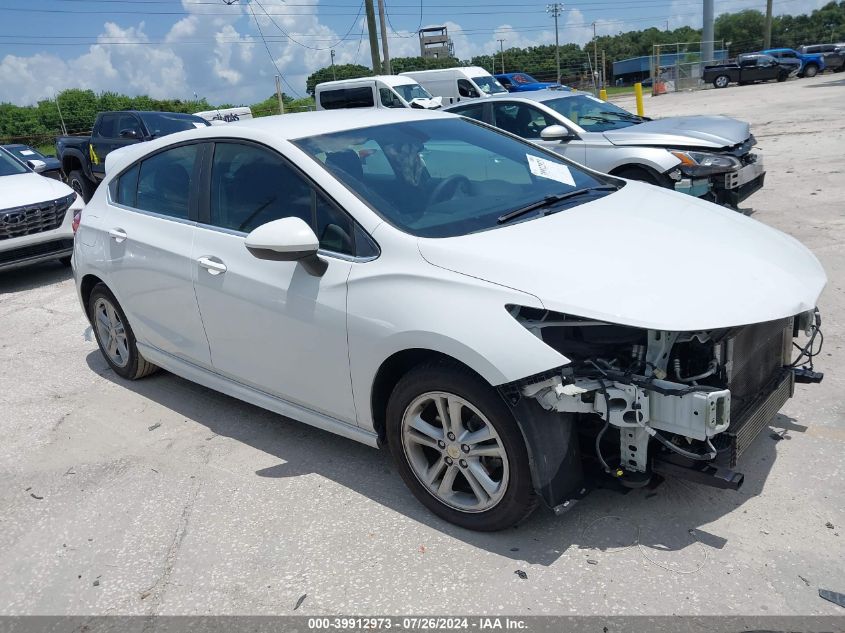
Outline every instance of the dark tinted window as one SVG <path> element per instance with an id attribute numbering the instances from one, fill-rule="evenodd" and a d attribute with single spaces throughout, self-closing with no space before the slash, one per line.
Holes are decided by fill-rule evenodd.
<path id="1" fill-rule="evenodd" d="M 474 104 L 472 105 L 451 109 L 450 112 L 481 121 L 483 118 L 483 104 Z"/>
<path id="2" fill-rule="evenodd" d="M 493 103 L 493 111 L 496 126 L 523 138 L 540 138 L 540 131 L 545 128 L 558 122 L 532 106 L 522 103 L 505 103 Z"/>
<path id="3" fill-rule="evenodd" d="M 211 178 L 210 222 L 214 226 L 247 233 L 268 222 L 287 217 L 298 217 L 310 225 L 320 241 L 320 248 L 349 255 L 354 252 L 355 230 L 351 218 L 330 203 L 287 163 L 272 151 L 252 145 L 233 143 L 218 143 L 215 149 Z"/>
<path id="4" fill-rule="evenodd" d="M 135 207 L 142 210 L 154 212 L 180 219 L 188 219 L 190 192 L 193 188 L 194 167 L 200 146 L 198 143 L 164 151 L 144 160 L 140 166 Z"/>
<path id="5" fill-rule="evenodd" d="M 197 116 L 177 113 L 155 112 L 145 112 L 140 114 L 150 134 L 154 137 L 159 137 L 186 130 L 205 127 L 211 124 Z"/>
<path id="6" fill-rule="evenodd" d="M 471 82 L 465 79 L 457 79 L 458 92 L 461 97 L 474 98 L 480 96 L 478 92 Z"/>
<path id="7" fill-rule="evenodd" d="M 364 108 L 374 107 L 373 92 L 371 87 L 367 86 L 366 87 L 334 89 L 320 92 L 320 103 L 323 109 Z"/>
<path id="8" fill-rule="evenodd" d="M 117 187 L 116 202 L 122 205 L 132 207 L 136 207 L 136 198 L 138 179 L 140 168 L 139 164 L 135 166 L 120 176 L 117 182 Z"/>
<path id="9" fill-rule="evenodd" d="M 101 116 L 100 123 L 98 127 L 98 135 L 105 138 L 116 138 L 118 133 L 117 124 L 118 115 L 110 114 L 105 114 Z"/>
<path id="10" fill-rule="evenodd" d="M 116 132 L 115 136 L 120 136 L 122 132 L 127 130 L 134 131 L 137 137 L 142 136 L 142 131 L 138 120 L 134 115 L 128 114 L 120 114 L 116 119 L 116 123 L 114 129 Z"/>

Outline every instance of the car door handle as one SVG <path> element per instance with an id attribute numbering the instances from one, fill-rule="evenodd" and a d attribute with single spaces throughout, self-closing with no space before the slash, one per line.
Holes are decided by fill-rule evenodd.
<path id="1" fill-rule="evenodd" d="M 208 257 L 201 257 L 196 260 L 200 266 L 208 270 L 209 274 L 216 275 L 227 272 L 227 268 L 225 264 L 221 262 L 213 260 Z"/>
<path id="2" fill-rule="evenodd" d="M 127 239 L 127 233 L 121 229 L 118 228 L 109 230 L 109 236 L 114 239 L 118 243 L 120 243 Z"/>

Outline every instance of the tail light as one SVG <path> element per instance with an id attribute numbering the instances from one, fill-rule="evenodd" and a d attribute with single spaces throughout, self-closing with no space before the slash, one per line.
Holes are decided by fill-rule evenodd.
<path id="1" fill-rule="evenodd" d="M 79 227 L 81 221 L 82 209 L 80 209 L 75 211 L 73 216 L 71 225 L 74 236 L 75 235 Z"/>

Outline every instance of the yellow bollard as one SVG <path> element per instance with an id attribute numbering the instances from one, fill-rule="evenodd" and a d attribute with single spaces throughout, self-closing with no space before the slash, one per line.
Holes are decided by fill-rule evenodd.
<path id="1" fill-rule="evenodd" d="M 604 101 L 607 101 L 608 98 L 606 89 L 601 89 L 599 92 L 599 98 Z"/>
<path id="2" fill-rule="evenodd" d="M 642 88 L 642 84 L 638 82 L 634 84 L 637 112 L 638 116 L 643 117 L 644 115 L 643 95 Z"/>

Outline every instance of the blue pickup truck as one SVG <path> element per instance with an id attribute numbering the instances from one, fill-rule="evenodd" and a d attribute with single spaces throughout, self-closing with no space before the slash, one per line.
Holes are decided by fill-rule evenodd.
<path id="1" fill-rule="evenodd" d="M 105 159 L 110 152 L 130 144 L 145 141 L 181 131 L 211 125 L 208 121 L 196 115 L 168 112 L 128 111 L 103 112 L 98 114 L 90 136 L 61 136 L 56 139 L 56 155 L 61 164 L 62 172 L 66 181 L 87 203 L 105 175 Z"/>
<path id="2" fill-rule="evenodd" d="M 776 49 L 768 49 L 760 52 L 770 55 L 778 60 L 785 59 L 796 59 L 800 61 L 801 65 L 798 72 L 798 77 L 812 77 L 826 69 L 825 59 L 823 55 L 819 53 L 812 54 L 812 53 L 803 54 L 793 49 L 787 48 L 778 48 Z"/>

